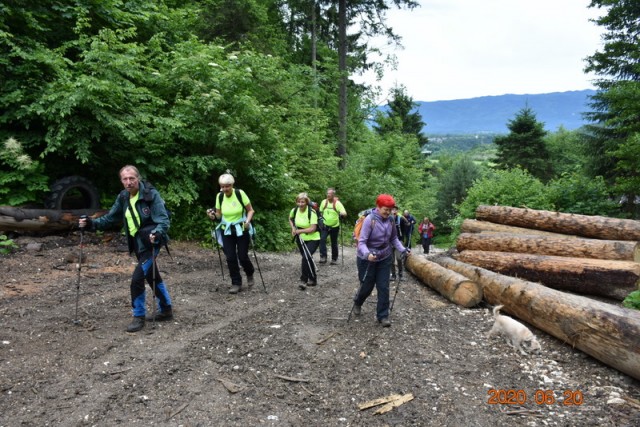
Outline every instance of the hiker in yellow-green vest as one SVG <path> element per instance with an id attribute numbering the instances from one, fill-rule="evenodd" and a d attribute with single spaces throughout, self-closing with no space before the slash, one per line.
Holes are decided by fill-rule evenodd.
<path id="1" fill-rule="evenodd" d="M 251 236 L 255 234 L 251 223 L 254 213 L 250 200 L 244 191 L 239 189 L 234 189 L 235 178 L 230 174 L 224 174 L 219 177 L 220 194 L 216 197 L 215 210 L 208 210 L 207 214 L 212 221 L 219 218 L 220 222 L 216 228 L 216 235 L 223 248 L 231 278 L 231 286 L 228 293 L 236 294 L 242 290 L 242 277 L 240 271 L 240 264 L 246 275 L 248 288 L 252 287 L 254 283 L 253 275 L 255 270 L 248 253 L 251 240 Z"/>
<path id="2" fill-rule="evenodd" d="M 347 213 L 343 205 L 335 195 L 335 188 L 327 188 L 327 198 L 320 203 L 319 210 L 324 220 L 324 225 L 320 231 L 320 263 L 327 263 L 327 238 L 330 237 L 331 241 L 331 264 L 336 265 L 339 255 L 338 240 L 340 229 L 340 219 L 346 217 Z"/>
<path id="3" fill-rule="evenodd" d="M 171 300 L 167 288 L 153 259 L 157 256 L 161 246 L 169 240 L 167 234 L 170 224 L 170 219 L 163 200 L 159 193 L 150 183 L 143 181 L 137 168 L 131 165 L 126 165 L 119 172 L 120 180 L 124 188 L 107 214 L 96 219 L 84 218 L 79 219 L 79 226 L 91 231 L 108 229 L 123 224 L 127 236 L 130 253 L 135 253 L 138 263 L 133 272 L 130 285 L 133 320 L 127 327 L 127 332 L 137 332 L 145 326 L 145 320 L 149 320 L 151 316 L 146 316 L 145 297 L 145 279 L 155 292 L 155 299 L 160 312 L 152 319 L 159 321 L 168 321 L 173 319 L 173 313 Z"/>

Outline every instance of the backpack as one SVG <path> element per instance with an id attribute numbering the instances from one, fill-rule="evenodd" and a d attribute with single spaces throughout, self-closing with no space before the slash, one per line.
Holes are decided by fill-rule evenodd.
<path id="1" fill-rule="evenodd" d="M 364 221 L 364 220 L 368 215 L 372 213 L 373 209 L 374 208 L 370 208 L 363 211 L 358 214 L 358 218 L 354 226 L 353 236 L 353 240 L 358 241 L 361 233 L 362 225 Z M 371 224 L 372 229 L 376 220 L 372 220 Z"/>
<path id="2" fill-rule="evenodd" d="M 324 211 L 327 207 L 327 199 L 325 199 L 321 202 L 320 206 L 320 210 Z M 336 205 L 338 198 L 334 196 L 334 199 L 332 205 L 332 209 L 337 212 Z"/>
<path id="3" fill-rule="evenodd" d="M 310 201 L 308 204 L 307 210 L 308 214 L 308 218 L 309 224 L 311 220 L 312 210 L 315 212 L 318 218 L 318 230 L 324 229 L 324 219 L 320 210 L 319 211 L 319 206 L 317 202 Z M 299 206 L 296 206 L 293 218 L 295 219 L 295 215 L 297 214 L 299 210 Z"/>

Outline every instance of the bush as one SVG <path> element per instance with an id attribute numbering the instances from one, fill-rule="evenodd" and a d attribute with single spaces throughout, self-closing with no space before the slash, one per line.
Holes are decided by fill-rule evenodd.
<path id="1" fill-rule="evenodd" d="M 497 171 L 482 179 L 476 181 L 468 191 L 466 199 L 457 206 L 458 215 L 449 222 L 452 230 L 452 238 L 458 235 L 463 219 L 475 218 L 476 208 L 481 205 L 495 205 L 519 207 L 527 207 L 533 209 L 543 209 L 548 210 L 553 208 L 553 204 L 549 195 L 547 187 L 538 179 L 522 169 L 516 168 L 506 171 Z"/>
<path id="2" fill-rule="evenodd" d="M 12 250 L 17 248 L 18 247 L 13 240 L 8 238 L 5 234 L 0 234 L 0 254 L 7 254 L 11 253 Z"/>
<path id="3" fill-rule="evenodd" d="M 589 178 L 581 174 L 573 173 L 568 173 L 557 179 L 552 181 L 548 184 L 550 196 L 557 211 L 588 215 L 594 215 L 613 216 L 618 210 L 618 205 L 612 201 L 606 184 L 603 177 Z"/>

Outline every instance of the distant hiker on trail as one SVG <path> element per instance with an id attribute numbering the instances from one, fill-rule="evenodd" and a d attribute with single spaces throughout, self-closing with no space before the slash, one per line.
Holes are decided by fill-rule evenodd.
<path id="1" fill-rule="evenodd" d="M 394 260 L 391 264 L 391 274 L 390 279 L 394 281 L 398 279 L 403 281 L 403 256 L 402 252 L 398 251 L 394 248 L 392 250 L 392 255 Z M 398 237 L 398 239 L 402 241 L 403 235 L 402 231 L 404 223 L 408 222 L 403 215 L 398 215 L 398 211 L 397 207 L 392 209 L 390 218 L 393 222 L 395 226 Z"/>
<path id="2" fill-rule="evenodd" d="M 340 223 L 341 219 L 346 217 L 347 213 L 343 205 L 335 195 L 335 188 L 327 188 L 327 198 L 320 203 L 319 209 L 324 219 L 324 226 L 320 231 L 320 263 L 327 263 L 327 238 L 330 237 L 331 243 L 331 265 L 337 264 L 339 254 L 338 241 L 340 230 Z"/>
<path id="3" fill-rule="evenodd" d="M 163 321 L 171 320 L 173 316 L 171 299 L 157 267 L 153 260 L 158 254 L 162 243 L 166 243 L 168 239 L 167 233 L 170 226 L 170 219 L 163 200 L 157 190 L 150 184 L 141 180 L 140 174 L 136 166 L 126 165 L 119 172 L 120 181 L 125 188 L 119 194 L 109 212 L 105 215 L 96 219 L 86 218 L 81 218 L 78 223 L 81 228 L 88 227 L 89 230 L 104 230 L 124 223 L 130 253 L 135 253 L 138 263 L 133 271 L 130 288 L 131 294 L 131 304 L 134 318 L 127 328 L 127 332 L 136 332 L 144 328 L 146 311 L 145 302 L 145 278 L 155 293 L 155 299 L 159 307 L 159 311 L 154 320 Z"/>
<path id="4" fill-rule="evenodd" d="M 406 221 L 402 223 L 403 245 L 408 248 L 411 248 L 412 244 L 412 238 L 414 227 L 417 222 L 414 216 L 410 214 L 409 210 L 404 210 L 403 217 Z"/>
<path id="5" fill-rule="evenodd" d="M 405 248 L 398 238 L 396 228 L 391 217 L 391 211 L 395 206 L 395 202 L 392 196 L 385 194 L 380 194 L 376 200 L 376 209 L 369 215 L 364 220 L 358 241 L 357 250 L 357 264 L 359 280 L 361 284 L 360 288 L 354 299 L 353 314 L 360 315 L 362 306 L 373 290 L 375 285 L 377 292 L 377 301 L 376 318 L 383 327 L 392 326 L 389 317 L 389 308 L 390 304 L 389 297 L 389 272 L 393 261 L 392 248 L 394 248 L 406 256 L 410 254 L 410 250 Z"/>
<path id="6" fill-rule="evenodd" d="M 434 231 L 436 227 L 433 223 L 431 223 L 428 217 L 424 217 L 423 221 L 420 224 L 418 229 L 421 237 L 421 242 L 423 249 L 423 253 L 429 254 L 429 250 L 433 236 Z"/>
<path id="7" fill-rule="evenodd" d="M 218 241 L 223 247 L 231 280 L 231 286 L 228 293 L 236 294 L 242 290 L 242 277 L 240 271 L 240 264 L 246 275 L 248 288 L 254 286 L 254 267 L 249 256 L 249 247 L 254 230 L 251 222 L 254 215 L 254 211 L 251 205 L 250 200 L 244 191 L 239 189 L 234 189 L 235 178 L 230 174 L 224 174 L 219 177 L 218 182 L 221 191 L 216 198 L 215 210 L 210 209 L 206 212 L 211 220 L 221 220 L 216 228 L 216 234 Z"/>
<path id="8" fill-rule="evenodd" d="M 302 192 L 296 198 L 296 207 L 291 210 L 289 216 L 289 221 L 291 228 L 291 233 L 298 247 L 302 257 L 301 264 L 301 272 L 299 290 L 305 290 L 307 286 L 317 286 L 317 273 L 315 264 L 313 260 L 313 255 L 317 249 L 320 241 L 320 233 L 317 229 L 318 220 L 318 216 L 314 209 L 309 206 L 310 200 L 307 193 Z"/>

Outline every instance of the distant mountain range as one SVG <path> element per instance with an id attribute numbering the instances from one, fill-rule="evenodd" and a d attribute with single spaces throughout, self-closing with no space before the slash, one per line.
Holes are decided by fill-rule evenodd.
<path id="1" fill-rule="evenodd" d="M 582 113 L 589 111 L 589 96 L 595 94 L 595 90 L 583 90 L 530 95 L 512 95 L 490 96 L 457 100 L 425 102 L 417 101 L 422 119 L 426 126 L 422 129 L 426 135 L 465 134 L 492 133 L 505 134 L 509 132 L 507 125 L 508 121 L 514 119 L 517 113 L 527 106 L 533 110 L 536 115 L 538 121 L 543 122 L 546 131 L 555 131 L 561 126 L 568 130 L 576 129 L 588 123 L 582 118 Z"/>

